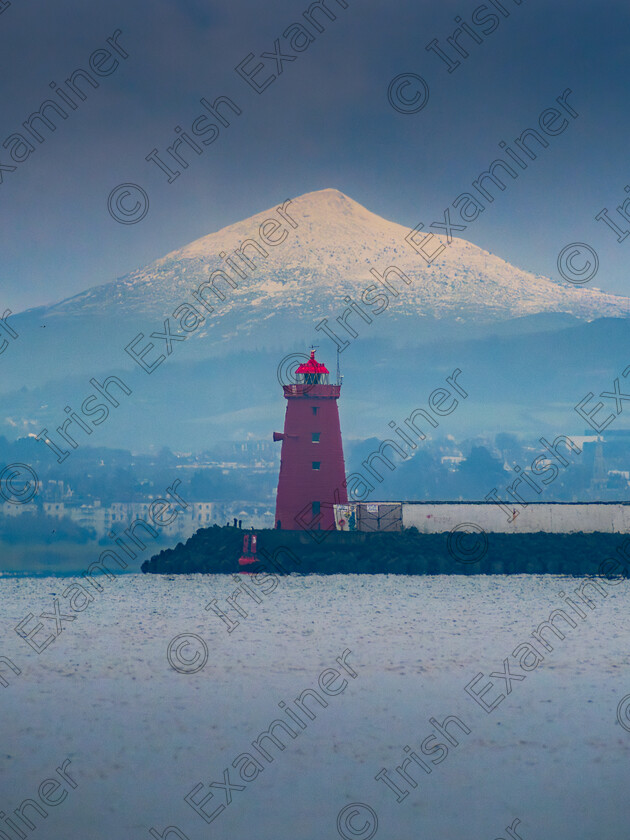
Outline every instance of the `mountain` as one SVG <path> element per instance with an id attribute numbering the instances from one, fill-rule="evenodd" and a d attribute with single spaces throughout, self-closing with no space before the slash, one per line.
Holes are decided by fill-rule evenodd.
<path id="1" fill-rule="evenodd" d="M 626 315 L 627 299 L 530 274 L 464 240 L 455 239 L 430 266 L 404 241 L 409 229 L 379 217 L 337 190 L 328 189 L 300 196 L 289 203 L 285 212 L 297 227 L 285 222 L 286 240 L 271 247 L 262 243 L 259 230 L 265 218 L 281 219 L 274 207 L 195 241 L 118 280 L 90 289 L 41 312 L 47 319 L 84 317 L 93 313 L 100 317 L 123 307 L 128 315 L 158 318 L 189 295 L 212 271 L 227 267 L 220 253 L 231 254 L 248 239 L 254 239 L 269 253 L 266 257 L 250 249 L 245 252 L 258 264 L 254 271 L 237 258 L 236 262 L 249 276 L 244 280 L 228 269 L 239 283 L 235 290 L 223 284 L 227 299 L 217 306 L 216 327 L 208 325 L 207 333 L 215 329 L 224 339 L 231 337 L 223 322 L 236 315 L 241 332 L 255 336 L 262 319 L 298 319 L 314 325 L 319 317 L 338 315 L 345 295 L 360 301 L 362 291 L 374 281 L 369 272 L 372 267 L 382 273 L 388 266 L 397 265 L 413 282 L 407 287 L 399 280 L 400 300 L 396 301 L 396 316 L 504 320 L 542 312 L 562 312 L 590 320 L 596 317 Z M 446 246 L 446 236 L 436 235 L 436 240 Z"/>
<path id="2" fill-rule="evenodd" d="M 32 309 L 10 318 L 20 337 L 6 354 L 1 387 L 4 394 L 0 433 L 12 437 L 62 423 L 65 404 L 75 407 L 90 393 L 90 377 L 119 374 L 134 391 L 133 409 L 122 409 L 89 441 L 142 448 L 148 445 L 198 446 L 210 428 L 217 437 L 267 433 L 267 427 L 280 426 L 282 411 L 276 376 L 277 363 L 287 352 L 303 352 L 313 341 L 322 348 L 318 352 L 333 370 L 335 343 L 315 326 L 324 319 L 351 344 L 342 357 L 348 398 L 357 400 L 353 411 L 363 412 L 370 401 L 361 394 L 379 391 L 379 405 L 371 405 L 374 419 L 350 424 L 356 434 L 380 435 L 381 414 L 425 398 L 423 389 L 438 387 L 444 373 L 465 365 L 485 396 L 475 419 L 475 428 L 483 430 L 489 402 L 493 404 L 493 417 L 514 427 L 524 411 L 529 419 L 541 394 L 562 395 L 555 404 L 581 398 L 584 365 L 592 359 L 606 386 L 627 341 L 627 299 L 527 273 L 466 241 L 454 239 L 430 267 L 405 241 L 408 228 L 377 216 L 338 191 L 329 189 L 303 195 L 197 240 L 113 282 L 94 287 L 54 305 Z M 173 331 L 191 339 L 172 343 L 173 355 L 149 378 L 123 349 L 141 332 L 143 346 L 169 317 Z M 205 290 L 210 314 L 192 294 L 219 269 L 227 273 L 216 285 L 224 299 Z M 392 265 L 408 277 L 408 286 L 397 274 L 389 274 L 390 291 L 377 283 L 370 269 L 382 275 Z M 346 311 L 349 333 L 337 321 L 349 304 L 361 304 L 364 315 Z M 193 304 L 206 317 L 201 324 L 191 312 Z M 187 312 L 189 333 L 179 325 Z M 166 346 L 156 338 L 156 356 Z M 237 250 L 254 262 L 248 267 Z M 560 345 L 572 353 L 553 352 Z"/>
<path id="3" fill-rule="evenodd" d="M 422 341 L 460 324 L 472 328 L 539 314 L 557 313 L 585 320 L 626 316 L 628 299 L 530 274 L 464 240 L 455 239 L 430 266 L 404 241 L 409 229 L 377 216 L 335 189 L 327 189 L 297 197 L 284 207 L 288 222 L 274 207 L 195 241 L 118 280 L 92 288 L 56 304 L 27 311 L 17 318 L 46 358 L 59 356 L 54 337 L 76 351 L 62 357 L 72 370 L 104 363 L 104 349 L 110 365 L 129 365 L 130 359 L 120 350 L 140 331 L 152 331 L 184 301 L 195 303 L 192 294 L 215 270 L 224 270 L 238 286 L 232 288 L 225 279 L 216 282 L 224 301 L 206 291 L 214 310 L 207 318 L 194 333 L 198 357 L 233 353 L 236 341 L 239 348 L 290 346 L 305 335 L 317 337 L 314 327 L 325 317 L 333 321 L 346 310 L 345 296 L 360 304 L 365 288 L 378 285 L 369 269 L 382 273 L 393 264 L 410 279 L 410 286 L 395 276 L 386 309 L 376 313 L 383 303 L 362 304 L 372 325 L 353 312 L 348 324 L 361 335 L 369 328 L 370 336 Z M 277 219 L 284 228 L 266 237 L 285 240 L 272 246 L 262 242 L 260 228 L 265 219 Z M 244 251 L 254 269 L 233 253 L 249 240 L 256 242 L 268 255 L 259 254 L 250 243 Z M 446 245 L 446 236 L 436 235 L 436 242 Z M 347 337 L 348 333 L 337 325 L 336 332 Z M 238 266 L 243 278 L 231 266 Z"/>

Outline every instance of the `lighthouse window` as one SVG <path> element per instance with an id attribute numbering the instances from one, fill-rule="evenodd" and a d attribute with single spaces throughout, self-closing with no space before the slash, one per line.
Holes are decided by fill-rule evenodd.
<path id="1" fill-rule="evenodd" d="M 316 502 L 312 502 L 312 516 L 314 517 L 320 514 L 320 502 L 318 501 L 314 501 Z"/>
<path id="2" fill-rule="evenodd" d="M 317 415 L 318 411 L 318 407 L 312 407 L 312 413 L 313 415 Z"/>
<path id="3" fill-rule="evenodd" d="M 319 443 L 320 441 L 320 433 L 312 433 L 312 443 Z"/>
<path id="4" fill-rule="evenodd" d="M 312 461 L 312 469 L 315 470 L 319 470 L 320 468 L 320 462 L 318 462 L 314 461 L 313 463 Z"/>

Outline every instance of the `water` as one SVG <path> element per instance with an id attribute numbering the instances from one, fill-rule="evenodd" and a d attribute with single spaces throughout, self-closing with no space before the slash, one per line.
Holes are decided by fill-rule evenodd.
<path id="1" fill-rule="evenodd" d="M 228 576 L 165 577 L 128 575 L 104 583 L 82 613 L 73 611 L 63 593 L 75 578 L 0 578 L 2 637 L 0 652 L 23 672 L 0 671 L 11 684 L 0 688 L 0 809 L 10 814 L 68 759 L 65 770 L 77 784 L 56 807 L 46 806 L 47 819 L 27 810 L 38 838 L 148 838 L 150 827 L 177 826 L 185 837 L 329 840 L 344 837 L 406 840 L 509 837 L 504 829 L 518 819 L 517 837 L 616 840 L 626 836 L 630 743 L 628 711 L 616 707 L 630 692 L 628 661 L 630 597 L 627 580 L 591 594 L 593 610 L 582 604 L 585 620 L 573 613 L 577 627 L 567 628 L 564 641 L 550 636 L 553 649 L 529 674 L 519 669 L 512 653 L 563 601 L 558 592 L 570 593 L 581 581 L 551 576 L 435 577 L 363 576 L 287 577 L 269 594 L 254 588 L 261 604 L 243 595 L 237 600 L 248 614 L 230 634 L 219 617 L 203 608 L 214 597 L 221 608 L 237 584 Z M 286 743 L 284 752 L 266 743 L 273 761 L 266 761 L 251 745 L 275 718 L 290 722 L 278 702 L 298 712 L 293 700 L 307 688 L 316 689 L 328 706 L 310 702 L 316 719 L 301 715 L 305 727 L 294 740 L 276 729 Z M 195 633 L 200 654 L 207 645 L 208 663 L 195 673 L 178 673 L 166 658 L 170 640 Z M 406 769 L 417 782 L 402 802 L 376 775 L 384 767 L 394 779 L 406 744 L 428 765 L 430 774 L 413 764 Z M 457 742 L 439 764 L 421 752 L 421 744 L 447 716 L 456 716 L 470 734 L 451 721 L 448 730 Z M 510 672 L 526 678 L 508 682 L 495 676 L 487 702 L 504 692 L 505 699 L 488 714 L 463 689 L 480 672 L 479 691 L 493 673 L 503 673 L 505 658 Z M 49 613 L 36 640 L 54 639 L 39 655 L 15 634 L 13 627 L 28 614 Z M 209 814 L 225 804 L 209 825 L 183 799 L 201 781 L 199 797 L 214 792 L 204 807 Z M 256 778 L 245 783 L 231 764 L 245 751 L 256 757 L 262 769 Z M 337 830 L 337 815 L 349 803 L 361 803 L 360 812 Z M 328 697 L 318 685 L 319 675 L 333 666 L 342 674 L 330 684 Z M 223 783 L 225 767 L 234 791 L 206 787 L 211 782 Z M 345 661 L 355 678 L 334 661 L 347 649 Z M 54 598 L 61 613 L 75 618 L 54 619 Z M 179 655 L 192 658 L 191 644 Z"/>

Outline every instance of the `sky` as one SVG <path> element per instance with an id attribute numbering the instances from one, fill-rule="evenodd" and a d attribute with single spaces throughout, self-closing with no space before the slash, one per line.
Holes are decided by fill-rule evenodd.
<path id="1" fill-rule="evenodd" d="M 548 145 L 460 236 L 526 270 L 558 279 L 557 256 L 570 243 L 585 243 L 597 253 L 600 269 L 589 285 L 625 296 L 630 235 L 623 240 L 595 216 L 605 207 L 623 231 L 625 227 L 616 209 L 630 196 L 627 145 L 630 125 L 627 72 L 630 7 L 621 2 L 509 1 L 479 3 L 462 0 L 377 2 L 373 0 L 327 0 L 335 21 L 319 15 L 323 32 L 308 26 L 313 40 L 299 53 L 283 35 L 311 4 L 305 0 L 236 1 L 230 4 L 185 0 L 109 0 L 105 3 L 33 0 L 0 2 L 0 85 L 2 92 L 0 131 L 1 216 L 0 309 L 16 311 L 58 301 L 121 276 L 195 239 L 300 194 L 329 187 L 339 189 L 375 213 L 410 227 L 444 221 L 444 211 L 503 152 L 498 143 L 511 143 L 566 91 L 577 115 Z M 194 124 L 204 111 L 200 98 L 230 97 L 242 113 L 222 109 L 230 124 L 198 154 L 186 146 L 188 166 L 171 184 L 163 170 L 145 158 L 156 148 L 163 161 L 179 127 L 191 138 Z M 62 85 L 76 69 L 90 70 L 90 58 L 101 73 L 91 72 L 99 88 L 83 83 L 84 95 L 51 132 L 42 126 L 39 143 L 21 125 L 50 96 L 63 103 L 48 85 Z M 422 77 L 429 98 L 416 113 L 400 113 L 387 98 L 391 82 L 403 73 Z M 108 196 L 122 184 L 135 184 L 145 192 L 121 197 L 123 212 L 147 196 L 147 214 L 134 224 L 121 224 L 108 211 Z M 475 29 L 480 44 L 464 33 L 456 39 L 468 54 L 450 74 L 446 63 L 425 47 L 434 39 L 454 57 L 458 54 L 445 40 L 459 27 L 454 18 Z M 246 72 L 263 63 L 255 81 L 273 80 L 260 93 L 234 69 L 252 53 Z M 31 151 L 16 146 L 19 131 L 31 140 Z M 110 37 L 119 48 L 102 54 Z M 296 58 L 273 58 L 277 38 L 281 54 Z M 20 163 L 11 158 L 11 151 L 26 158 Z"/>

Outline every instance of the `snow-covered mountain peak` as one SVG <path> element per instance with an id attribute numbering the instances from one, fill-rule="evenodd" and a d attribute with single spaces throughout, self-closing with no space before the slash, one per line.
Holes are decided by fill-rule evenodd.
<path id="1" fill-rule="evenodd" d="M 409 228 L 382 218 L 332 187 L 279 201 L 275 206 L 205 236 L 116 281 L 91 289 L 50 308 L 49 316 L 95 314 L 106 317 L 109 307 L 141 318 L 167 314 L 219 268 L 237 281 L 217 307 L 222 323 L 212 333 L 223 338 L 235 333 L 253 335 L 263 321 L 273 322 L 273 329 L 312 326 L 324 317 L 338 314 L 347 296 L 360 303 L 366 289 L 375 282 L 372 269 L 382 274 L 394 265 L 411 283 L 398 282 L 398 294 L 390 294 L 388 319 L 424 317 L 464 321 L 493 322 L 539 313 L 567 313 L 586 320 L 607 316 L 626 317 L 628 300 L 593 289 L 575 287 L 523 271 L 465 240 L 455 238 L 449 246 L 445 237 L 437 234 L 432 246 L 445 245 L 444 249 L 430 265 L 405 241 Z M 271 218 L 281 223 L 277 236 L 284 238 L 272 245 L 263 237 L 264 222 Z"/>

